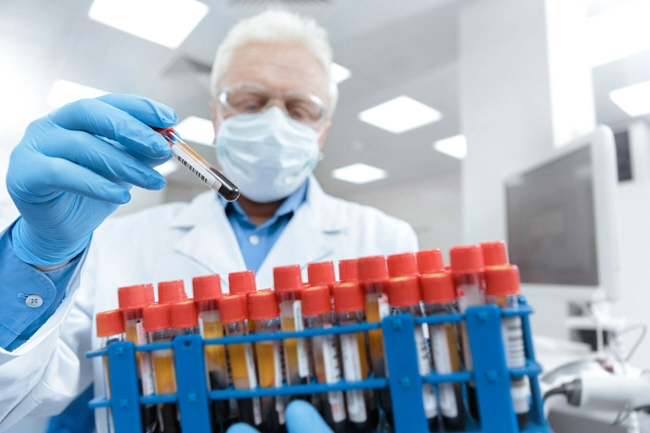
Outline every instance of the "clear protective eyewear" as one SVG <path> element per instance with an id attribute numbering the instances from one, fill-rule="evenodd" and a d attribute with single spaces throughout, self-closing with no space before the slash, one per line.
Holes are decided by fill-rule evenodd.
<path id="1" fill-rule="evenodd" d="M 322 100 L 318 97 L 308 93 L 297 91 L 288 91 L 280 96 L 275 92 L 260 84 L 250 83 L 242 83 L 226 87 L 220 91 L 217 96 L 218 102 L 227 109 L 230 115 L 241 114 L 252 114 L 262 112 L 279 102 L 278 106 L 292 119 L 318 129 L 326 119 L 327 111 Z M 218 114 L 223 118 L 223 112 Z"/>

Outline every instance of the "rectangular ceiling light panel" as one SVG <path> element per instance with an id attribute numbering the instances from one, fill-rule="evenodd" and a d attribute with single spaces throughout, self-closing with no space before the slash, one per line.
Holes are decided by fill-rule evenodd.
<path id="1" fill-rule="evenodd" d="M 211 120 L 194 116 L 189 116 L 177 124 L 174 128 L 183 140 L 204 145 L 212 145 L 214 140 L 214 127 Z"/>
<path id="2" fill-rule="evenodd" d="M 466 139 L 464 135 L 457 135 L 436 141 L 433 145 L 435 150 L 453 157 L 455 158 L 462 159 L 466 156 L 467 152 L 467 144 Z"/>
<path id="3" fill-rule="evenodd" d="M 91 19 L 125 32 L 171 49 L 177 48 L 194 29 L 209 11 L 209 7 L 204 3 L 194 0 L 95 0 L 90 8 L 89 15 Z"/>
<path id="4" fill-rule="evenodd" d="M 641 83 L 611 91 L 609 95 L 611 100 L 629 115 L 635 117 L 650 113 L 650 81 L 646 81 Z"/>
<path id="5" fill-rule="evenodd" d="M 407 96 L 402 95 L 393 99 L 376 106 L 363 111 L 359 115 L 359 119 L 364 122 L 391 132 L 398 134 L 432 123 L 442 119 L 442 114 L 438 111 Z"/>
<path id="6" fill-rule="evenodd" d="M 93 98 L 107 94 L 108 92 L 102 90 L 65 80 L 60 79 L 55 81 L 47 98 L 48 105 L 54 108 L 58 108 L 68 103 L 83 99 Z"/>
<path id="7" fill-rule="evenodd" d="M 332 171 L 332 177 L 336 179 L 356 184 L 365 184 L 383 179 L 387 176 L 387 172 L 379 168 L 361 163 L 356 163 L 351 165 L 339 168 Z"/>

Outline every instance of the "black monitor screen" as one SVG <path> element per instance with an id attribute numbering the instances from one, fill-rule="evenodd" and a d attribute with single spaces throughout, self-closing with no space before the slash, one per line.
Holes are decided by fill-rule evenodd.
<path id="1" fill-rule="evenodd" d="M 519 176 L 510 178 L 506 181 L 507 227 L 510 261 L 520 267 L 522 283 L 598 286 L 598 275 L 595 219 L 590 146 L 587 146 Z"/>

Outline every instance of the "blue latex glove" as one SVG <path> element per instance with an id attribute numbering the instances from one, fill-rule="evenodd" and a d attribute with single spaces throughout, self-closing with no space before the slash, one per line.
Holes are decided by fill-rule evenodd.
<path id="1" fill-rule="evenodd" d="M 161 104 L 138 96 L 112 94 L 93 99 L 82 100 L 66 105 L 31 123 L 28 127 L 22 140 L 12 152 L 7 177 L 7 188 L 21 215 L 12 231 L 13 247 L 17 256 L 26 263 L 41 266 L 53 266 L 67 262 L 85 249 L 94 230 L 120 205 L 130 201 L 129 190 L 133 185 L 152 190 L 159 190 L 165 186 L 164 177 L 150 167 L 163 163 L 170 158 L 170 146 L 164 138 L 149 127 L 169 127 L 179 120 L 172 109 Z"/>
<path id="2" fill-rule="evenodd" d="M 288 433 L 333 433 L 330 428 L 312 405 L 302 400 L 295 400 L 288 405 L 285 413 Z M 227 433 L 260 433 L 256 429 L 246 424 L 239 423 L 234 425 L 227 430 Z"/>

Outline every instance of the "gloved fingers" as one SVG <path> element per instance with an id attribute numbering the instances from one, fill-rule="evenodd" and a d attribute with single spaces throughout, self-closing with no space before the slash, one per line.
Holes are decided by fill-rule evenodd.
<path id="1" fill-rule="evenodd" d="M 124 111 L 98 99 L 84 99 L 66 105 L 52 112 L 48 116 L 51 122 L 65 129 L 83 131 L 113 140 L 143 156 L 153 158 L 161 158 L 171 153 L 169 144 L 163 136 L 144 123 Z"/>
<path id="2" fill-rule="evenodd" d="M 44 143 L 39 146 L 41 152 L 47 156 L 69 160 L 111 180 L 117 180 L 148 189 L 158 190 L 165 186 L 165 178 L 144 163 L 116 148 L 108 142 L 86 132 L 65 130 L 53 124 L 53 127 L 60 130 L 60 140 Z"/>
<path id="3" fill-rule="evenodd" d="M 178 122 L 178 117 L 173 109 L 159 102 L 146 98 L 135 95 L 123 94 L 110 94 L 95 98 L 125 112 L 147 125 L 160 128 L 164 128 L 172 126 Z"/>
<path id="4" fill-rule="evenodd" d="M 259 431 L 251 426 L 247 424 L 243 423 L 238 423 L 233 425 L 225 432 L 228 433 L 259 433 Z"/>
<path id="5" fill-rule="evenodd" d="M 289 433 L 333 433 L 331 429 L 326 423 L 315 408 L 310 404 L 304 401 L 299 400 L 295 400 L 286 407 L 286 418 L 287 428 Z"/>

